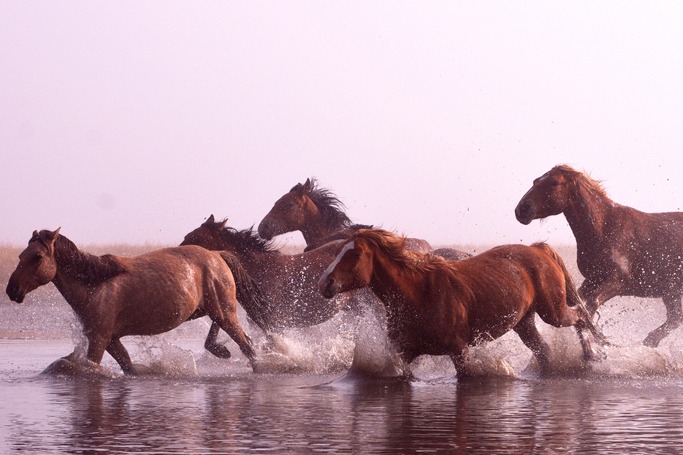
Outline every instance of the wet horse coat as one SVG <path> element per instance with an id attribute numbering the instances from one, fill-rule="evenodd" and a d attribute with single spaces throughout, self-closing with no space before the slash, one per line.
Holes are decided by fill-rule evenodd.
<path id="1" fill-rule="evenodd" d="M 515 210 L 516 217 L 520 223 L 528 224 L 533 220 L 564 213 L 577 242 L 577 264 L 585 279 L 578 290 L 585 300 L 588 310 L 593 314 L 604 302 L 616 296 L 631 296 L 661 298 L 666 308 L 667 319 L 661 326 L 650 332 L 643 342 L 647 346 L 657 346 L 661 340 L 683 323 L 682 297 L 683 293 L 683 212 L 647 213 L 613 202 L 598 182 L 566 165 L 559 165 L 534 181 L 532 187 L 520 200 Z"/>
<path id="2" fill-rule="evenodd" d="M 11 300 L 21 303 L 28 292 L 52 281 L 74 311 L 81 322 L 88 341 L 87 359 L 99 365 L 106 350 L 119 364 L 125 373 L 141 372 L 140 367 L 134 366 L 120 338 L 130 335 L 152 335 L 169 331 L 187 320 L 207 315 L 211 318 L 212 324 L 205 345 L 215 356 L 230 358 L 229 349 L 215 342 L 220 328 L 226 331 L 238 345 L 247 358 L 253 363 L 255 353 L 250 340 L 238 322 L 235 281 L 223 255 L 195 246 L 168 248 L 133 257 L 95 256 L 82 251 L 57 231 L 35 231 L 26 248 L 20 255 L 19 263 L 9 280 L 6 291 Z"/>
<path id="3" fill-rule="evenodd" d="M 542 339 L 535 325 L 534 315 L 538 314 L 547 323 L 558 327 L 573 326 L 577 328 L 586 360 L 592 358 L 594 354 L 583 332 L 587 328 L 597 337 L 603 338 L 591 322 L 559 255 L 546 244 L 500 246 L 468 259 L 452 262 L 436 256 L 406 251 L 405 239 L 381 230 L 370 229 L 357 231 L 340 249 L 338 254 L 319 281 L 320 292 L 328 298 L 339 293 L 368 286 L 382 301 L 387 309 L 389 337 L 399 350 L 402 358 L 409 363 L 419 355 L 450 355 L 459 376 L 466 375 L 463 358 L 468 346 L 498 338 L 512 328 L 536 356 L 544 372 L 550 370 L 550 348 Z"/>
<path id="4" fill-rule="evenodd" d="M 307 327 L 325 322 L 347 307 L 349 299 L 346 295 L 332 300 L 328 300 L 321 297 L 317 289 L 318 278 L 335 256 L 337 243 L 326 244 L 319 248 L 300 254 L 284 254 L 275 249 L 271 242 L 260 238 L 250 228 L 239 231 L 227 226 L 227 220 L 216 222 L 212 214 L 201 226 L 186 235 L 181 245 L 198 245 L 211 250 L 224 250 L 237 257 L 244 268 L 256 284 L 262 297 L 260 306 L 243 305 L 249 316 L 264 330 L 280 329 L 290 327 Z"/>

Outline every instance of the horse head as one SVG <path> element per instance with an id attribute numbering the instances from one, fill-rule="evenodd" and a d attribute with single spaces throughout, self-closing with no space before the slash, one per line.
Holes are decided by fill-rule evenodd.
<path id="1" fill-rule="evenodd" d="M 324 297 L 329 299 L 340 293 L 362 288 L 368 286 L 371 281 L 373 273 L 373 252 L 368 242 L 361 238 L 354 237 L 350 240 L 342 244 L 339 248 L 335 258 L 323 274 L 318 283 L 319 290 Z"/>
<path id="2" fill-rule="evenodd" d="M 10 299 L 21 304 L 27 294 L 37 288 L 50 282 L 55 278 L 57 271 L 57 264 L 54 253 L 54 246 L 59 234 L 60 228 L 54 231 L 44 230 L 39 232 L 35 230 L 26 248 L 19 256 L 19 263 L 10 277 L 8 284 L 6 288 L 6 292 Z"/>
<path id="3" fill-rule="evenodd" d="M 181 246 L 188 245 L 197 245 L 210 250 L 223 250 L 227 248 L 222 238 L 221 233 L 225 228 L 227 224 L 227 218 L 221 221 L 215 221 L 214 215 L 212 213 L 205 222 L 185 236 Z"/>
<path id="4" fill-rule="evenodd" d="M 575 182 L 574 175 L 579 173 L 568 166 L 556 166 L 543 175 L 535 179 L 532 186 L 521 199 L 515 209 L 515 216 L 520 223 L 527 225 L 534 219 L 541 219 L 546 217 L 563 213 L 572 200 L 572 188 Z"/>
<path id="5" fill-rule="evenodd" d="M 307 221 L 309 212 L 318 210 L 315 205 L 308 195 L 314 188 L 315 184 L 309 177 L 304 184 L 299 183 L 293 187 L 290 191 L 277 200 L 272 208 L 258 226 L 258 234 L 263 238 L 269 240 L 278 235 L 302 229 Z"/>

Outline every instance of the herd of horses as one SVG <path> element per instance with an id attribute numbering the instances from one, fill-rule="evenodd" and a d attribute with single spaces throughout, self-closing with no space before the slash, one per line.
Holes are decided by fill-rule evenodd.
<path id="1" fill-rule="evenodd" d="M 220 329 L 225 330 L 255 368 L 257 353 L 237 317 L 238 301 L 252 321 L 266 333 L 289 327 L 313 326 L 329 320 L 342 310 L 357 310 L 360 301 L 370 299 L 385 309 L 388 338 L 407 365 L 420 355 L 449 355 L 460 378 L 468 375 L 464 360 L 468 347 L 497 338 L 513 329 L 536 358 L 543 374 L 551 372 L 550 348 L 536 328 L 535 315 L 554 327 L 575 327 L 586 362 L 597 358 L 590 339 L 602 344 L 608 343 L 593 321 L 597 309 L 615 295 L 661 298 L 666 308 L 666 321 L 646 336 L 644 345 L 655 347 L 683 322 L 683 212 L 645 213 L 610 200 L 600 183 L 566 165 L 559 165 L 537 178 L 514 210 L 520 224 L 564 213 L 577 242 L 577 263 L 584 280 L 578 290 L 560 255 L 546 243 L 498 246 L 475 256 L 449 248 L 434 250 L 426 240 L 408 238 L 368 225 L 352 224 L 341 202 L 331 191 L 319 187 L 315 179 L 298 184 L 278 200 L 254 232 L 254 228 L 239 230 L 227 226 L 227 220 L 216 221 L 213 215 L 186 236 L 180 246 L 161 249 L 134 257 L 96 256 L 80 250 L 58 230 L 34 231 L 5 289 L 11 300 L 21 303 L 29 292 L 52 281 L 79 318 L 88 342 L 87 359 L 98 366 L 106 350 L 127 374 L 145 373 L 145 366 L 134 364 L 120 339 L 125 336 L 158 334 L 171 330 L 186 321 L 208 315 L 212 322 L 204 347 L 216 357 L 230 358 L 230 350 L 216 341 Z M 301 254 L 284 254 L 273 245 L 273 237 L 292 231 L 301 231 L 307 246 Z"/>

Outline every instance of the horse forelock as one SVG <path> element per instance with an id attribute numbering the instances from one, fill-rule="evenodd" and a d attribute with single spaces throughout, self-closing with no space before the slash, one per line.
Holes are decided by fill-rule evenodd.
<path id="1" fill-rule="evenodd" d="M 59 262 L 61 267 L 65 273 L 74 276 L 79 280 L 91 285 L 100 283 L 109 279 L 126 271 L 126 267 L 114 256 L 109 254 L 98 256 L 87 253 L 78 249 L 73 242 L 63 235 L 59 235 L 55 243 L 54 250 L 55 259 Z"/>
<path id="2" fill-rule="evenodd" d="M 317 207 L 323 220 L 327 226 L 333 228 L 346 227 L 350 226 L 352 222 L 345 212 L 345 207 L 342 201 L 333 193 L 327 189 L 319 187 L 317 179 L 311 177 L 309 188 L 305 193 Z M 299 189 L 299 187 L 304 188 L 300 183 L 291 190 Z"/>

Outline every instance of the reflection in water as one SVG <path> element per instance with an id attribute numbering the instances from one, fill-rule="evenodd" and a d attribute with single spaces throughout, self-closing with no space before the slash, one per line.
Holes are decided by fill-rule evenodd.
<path id="1" fill-rule="evenodd" d="M 199 320 L 182 326 L 165 338 L 124 340 L 135 360 L 174 374 L 142 378 L 87 379 L 37 376 L 49 363 L 73 350 L 73 343 L 63 339 L 0 340 L 0 453 L 186 453 L 201 454 L 266 452 L 279 453 L 395 453 L 438 452 L 462 454 L 599 453 L 622 454 L 628 452 L 678 453 L 683 435 L 683 328 L 656 349 L 644 348 L 639 341 L 663 320 L 663 308 L 630 300 L 640 318 L 626 318 L 608 305 L 602 313 L 603 328 L 614 345 L 606 349 L 606 359 L 584 371 L 575 371 L 581 356 L 573 332 L 540 327 L 563 371 L 554 379 L 539 379 L 533 367 L 526 370 L 531 355 L 513 333 L 473 351 L 472 360 L 482 377 L 457 382 L 449 359 L 421 358 L 410 366 L 419 380 L 411 383 L 395 379 L 334 379 L 349 367 L 348 353 L 385 372 L 386 344 L 376 323 L 361 325 L 355 340 L 335 328 L 337 323 L 293 335 L 286 334 L 277 342 L 287 348 L 280 356 L 262 356 L 269 372 L 290 371 L 286 374 L 252 374 L 239 354 L 227 361 L 204 354 L 202 344 L 206 329 Z M 21 327 L 29 307 L 0 307 L 0 328 Z M 104 367 L 117 369 L 112 360 L 106 356 Z M 37 334 L 46 317 L 31 332 Z"/>
<path id="2" fill-rule="evenodd" d="M 239 453 L 263 451 L 296 453 L 326 452 L 339 453 L 405 453 L 447 451 L 453 453 L 620 453 L 640 447 L 674 454 L 683 435 L 680 424 L 683 413 L 683 384 L 664 380 L 526 380 L 502 378 L 482 378 L 459 382 L 452 380 L 407 382 L 395 380 L 338 380 L 328 384 L 315 385 L 326 378 L 318 376 L 271 376 L 243 375 L 226 378 L 167 379 L 163 378 L 96 380 L 45 378 L 9 383 L 3 389 L 3 401 L 12 409 L 4 423 L 4 451 L 48 453 L 140 452 L 153 453 Z"/>

